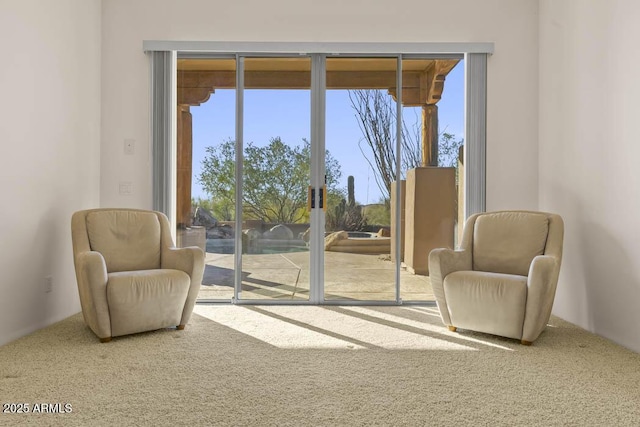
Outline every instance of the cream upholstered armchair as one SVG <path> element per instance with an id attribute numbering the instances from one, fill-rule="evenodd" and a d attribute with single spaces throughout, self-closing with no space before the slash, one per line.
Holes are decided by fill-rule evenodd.
<path id="1" fill-rule="evenodd" d="M 102 342 L 108 342 L 112 337 L 170 327 L 184 328 L 192 313 L 204 272 L 204 252 L 198 247 L 175 248 L 166 216 L 159 212 L 130 209 L 94 209 L 75 212 L 72 217 L 72 238 L 75 268 L 80 299 L 84 320 Z"/>
<path id="2" fill-rule="evenodd" d="M 522 340 L 522 344 L 529 345 L 536 340 L 545 327 L 550 317 L 561 263 L 564 226 L 561 217 L 550 213 L 525 211 L 499 211 L 472 215 L 466 222 L 460 249 L 455 251 L 448 249 L 434 249 L 429 255 L 430 279 L 443 323 L 453 331 L 460 328 Z"/>

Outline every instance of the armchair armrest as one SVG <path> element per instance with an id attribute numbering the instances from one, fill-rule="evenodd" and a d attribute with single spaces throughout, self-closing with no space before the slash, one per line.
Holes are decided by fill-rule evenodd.
<path id="1" fill-rule="evenodd" d="M 530 266 L 527 282 L 528 289 L 525 316 L 523 328 L 523 340 L 533 342 L 539 335 L 545 327 L 550 317 L 555 296 L 559 272 L 560 261 L 557 257 L 548 255 L 539 255 L 534 258 Z"/>
<path id="2" fill-rule="evenodd" d="M 190 317 L 201 286 L 204 272 L 204 252 L 198 247 L 184 247 L 186 248 L 165 247 L 162 252 L 161 267 L 171 269 L 181 270 L 190 276 L 191 282 L 181 320 L 181 325 L 186 325 Z"/>
<path id="3" fill-rule="evenodd" d="M 429 255 L 429 276 L 434 294 L 443 322 L 447 325 L 451 325 L 451 321 L 445 297 L 443 283 L 446 276 L 455 271 L 468 270 L 472 269 L 471 255 L 469 251 L 461 250 L 456 251 L 444 248 L 439 248 L 431 251 Z"/>
<path id="4" fill-rule="evenodd" d="M 86 322 L 99 338 L 106 338 L 111 337 L 111 326 L 110 317 L 107 300 L 107 286 L 108 278 L 106 264 L 103 256 L 99 252 L 93 251 L 84 251 L 76 254 L 75 259 L 76 274 L 80 300 L 84 317 Z"/>
<path id="5" fill-rule="evenodd" d="M 200 248 L 193 246 L 195 247 L 175 248 L 165 248 L 162 252 L 161 268 L 180 270 L 188 274 L 193 280 L 195 275 L 203 273 L 204 259 L 204 253 Z"/>

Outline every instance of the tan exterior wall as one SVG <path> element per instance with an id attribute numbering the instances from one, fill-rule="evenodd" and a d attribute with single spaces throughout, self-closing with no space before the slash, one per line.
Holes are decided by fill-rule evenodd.
<path id="1" fill-rule="evenodd" d="M 404 263 L 408 271 L 418 274 L 428 275 L 428 253 L 433 249 L 442 247 L 453 248 L 454 242 L 455 207 L 457 197 L 455 187 L 455 168 L 423 167 L 409 170 L 407 174 L 406 186 L 405 239 Z"/>
<path id="2" fill-rule="evenodd" d="M 399 258 L 402 262 L 404 258 L 405 228 L 405 205 L 406 181 L 403 179 L 400 183 L 401 190 L 400 191 L 400 196 L 396 195 L 396 181 L 393 182 L 391 188 L 391 230 L 390 228 L 391 236 L 391 247 L 390 251 L 391 257 L 391 261 L 395 262 L 397 258 L 396 252 L 395 233 L 397 220 L 396 215 L 396 210 L 395 206 L 398 201 L 401 205 L 400 210 L 400 225 L 401 229 L 400 234 L 400 251 Z"/>

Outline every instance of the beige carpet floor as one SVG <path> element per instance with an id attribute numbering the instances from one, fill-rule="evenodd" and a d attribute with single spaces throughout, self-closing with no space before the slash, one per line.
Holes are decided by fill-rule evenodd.
<path id="1" fill-rule="evenodd" d="M 31 406 L 44 404 L 70 404 L 71 413 L 0 414 L 0 426 L 197 426 L 222 425 L 271 426 L 349 426 L 372 425 L 405 426 L 640 426 L 640 356 L 555 317 L 533 347 L 522 346 L 516 341 L 465 331 L 454 334 L 442 326 L 435 308 L 413 306 L 389 307 L 247 306 L 198 306 L 185 331 L 165 330 L 119 338 L 101 345 L 78 314 L 0 348 L 0 403 L 27 403 Z"/>

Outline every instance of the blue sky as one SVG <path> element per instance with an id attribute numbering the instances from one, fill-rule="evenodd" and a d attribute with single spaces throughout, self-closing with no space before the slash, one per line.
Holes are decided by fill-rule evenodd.
<path id="1" fill-rule="evenodd" d="M 253 142 L 257 145 L 266 145 L 271 138 L 278 136 L 286 143 L 292 145 L 301 144 L 303 138 L 310 139 L 310 90 L 248 90 L 244 91 L 244 140 Z M 346 188 L 348 175 L 354 175 L 356 199 L 361 204 L 376 203 L 381 196 L 372 172 L 358 146 L 362 136 L 346 90 L 328 90 L 326 98 L 326 147 L 339 162 L 342 170 L 341 187 Z M 205 104 L 190 108 L 193 116 L 193 170 L 192 197 L 208 198 L 197 181 L 206 147 L 219 144 L 224 141 L 235 138 L 235 90 L 217 90 Z M 464 73 L 462 61 L 447 76 L 442 99 L 438 102 L 440 132 L 445 130 L 456 135 L 456 139 L 462 138 L 464 126 Z M 421 118 L 420 109 L 403 108 L 403 116 L 408 125 Z"/>

